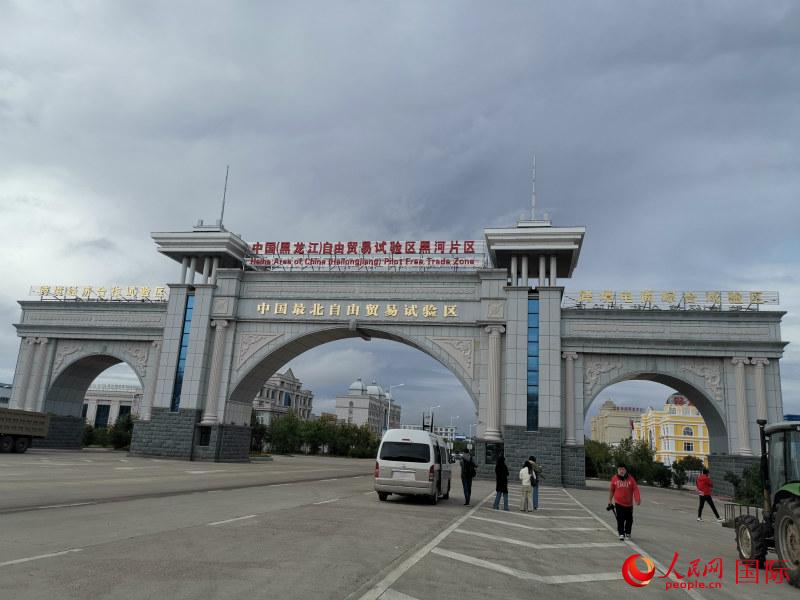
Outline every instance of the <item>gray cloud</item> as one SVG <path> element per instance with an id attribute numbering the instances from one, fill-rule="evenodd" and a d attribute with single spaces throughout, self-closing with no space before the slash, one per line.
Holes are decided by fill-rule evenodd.
<path id="1" fill-rule="evenodd" d="M 691 2 L 518 3 L 505 5 L 457 2 L 372 4 L 186 3 L 136 3 L 105 5 L 5 3 L 0 30 L 0 211 L 9 234 L 0 243 L 10 269 L 0 300 L 10 311 L 31 284 L 61 281 L 159 283 L 174 277 L 175 266 L 154 253 L 148 231 L 189 227 L 198 217 L 216 218 L 226 163 L 232 166 L 225 223 L 248 239 L 475 236 L 486 226 L 510 222 L 528 207 L 531 153 L 537 152 L 539 198 L 560 224 L 587 225 L 586 243 L 571 288 L 602 287 L 685 289 L 733 288 L 780 289 L 785 310 L 784 339 L 798 339 L 799 201 L 800 4 L 786 0 L 721 6 Z M 786 408 L 800 412 L 800 353 L 790 346 L 782 365 Z M 401 362 L 438 369 L 428 357 L 417 363 L 388 346 L 381 349 L 379 380 L 391 379 L 386 369 Z M 0 341 L 0 376 L 10 376 L 17 351 L 12 329 L 6 327 Z M 87 260 L 84 252 L 50 262 L 44 249 L 79 247 L 101 239 L 108 245 L 92 249 L 102 260 Z"/>

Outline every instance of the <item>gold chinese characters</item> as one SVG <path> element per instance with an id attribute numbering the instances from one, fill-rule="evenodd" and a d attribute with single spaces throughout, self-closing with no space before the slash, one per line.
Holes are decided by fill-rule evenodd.
<path id="1" fill-rule="evenodd" d="M 290 302 L 264 302 L 259 303 L 256 307 L 257 313 L 261 315 L 282 316 L 349 317 L 385 318 L 394 319 L 400 317 L 405 317 L 429 319 L 458 317 L 458 306 L 453 304 L 439 304 L 429 303 L 425 304 L 411 303 L 406 304 L 390 303 L 385 304 L 367 303 L 348 303 Z"/>

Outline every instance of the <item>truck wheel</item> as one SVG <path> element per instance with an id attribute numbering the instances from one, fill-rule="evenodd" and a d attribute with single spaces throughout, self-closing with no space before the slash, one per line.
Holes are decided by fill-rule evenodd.
<path id="1" fill-rule="evenodd" d="M 763 524 L 759 522 L 755 516 L 751 515 L 746 515 L 736 518 L 735 524 L 737 547 L 740 559 L 757 561 L 759 566 L 764 566 L 767 552 L 767 545 L 766 541 L 767 535 L 766 529 Z"/>
<path id="2" fill-rule="evenodd" d="M 29 447 L 30 443 L 29 439 L 25 437 L 20 437 L 15 440 L 14 445 L 13 452 L 18 453 L 25 453 Z"/>
<path id="3" fill-rule="evenodd" d="M 380 501 L 386 501 L 388 497 L 389 494 L 385 492 L 378 492 L 378 496 Z"/>
<path id="4" fill-rule="evenodd" d="M 12 451 L 14 444 L 14 440 L 10 435 L 0 436 L 0 453 L 7 453 Z"/>
<path id="5" fill-rule="evenodd" d="M 775 527 L 775 547 L 779 558 L 783 560 L 788 573 L 789 581 L 794 587 L 800 587 L 800 498 L 788 498 L 779 502 L 776 510 Z"/>

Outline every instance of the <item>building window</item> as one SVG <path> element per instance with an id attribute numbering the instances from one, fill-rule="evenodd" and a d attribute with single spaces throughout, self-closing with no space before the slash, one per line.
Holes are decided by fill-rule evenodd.
<path id="1" fill-rule="evenodd" d="M 538 430 L 539 388 L 538 384 L 539 364 L 539 299 L 528 299 L 528 330 L 527 353 L 527 431 L 533 431 Z"/>
<path id="2" fill-rule="evenodd" d="M 82 419 L 86 419 L 88 407 L 88 404 L 83 404 L 82 411 Z"/>
<path id="3" fill-rule="evenodd" d="M 108 425 L 108 421 L 110 410 L 110 405 L 102 404 L 98 404 L 96 410 L 95 420 L 94 425 L 95 428 L 106 428 Z"/>
<path id="4" fill-rule="evenodd" d="M 691 442 L 684 442 L 683 445 L 684 452 L 693 452 L 694 448 L 693 447 L 693 443 Z"/>
<path id="5" fill-rule="evenodd" d="M 683 428 L 683 435 L 686 436 L 693 436 L 693 430 L 692 428 L 687 426 Z"/>
<path id="6" fill-rule="evenodd" d="M 181 338 L 181 342 L 172 395 L 170 410 L 174 412 L 179 411 L 182 386 L 185 371 L 185 367 L 188 354 L 189 341 L 194 301 L 194 293 L 187 294 Z"/>
<path id="7" fill-rule="evenodd" d="M 118 420 L 126 416 L 130 415 L 131 411 L 131 406 L 127 405 L 122 405 L 119 407 Z"/>

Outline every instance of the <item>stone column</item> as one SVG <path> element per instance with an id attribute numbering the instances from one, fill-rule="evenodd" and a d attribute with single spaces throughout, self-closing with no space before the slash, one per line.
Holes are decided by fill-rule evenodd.
<path id="1" fill-rule="evenodd" d="M 512 255 L 510 265 L 510 286 L 517 286 L 518 274 L 518 264 L 516 255 Z"/>
<path id="2" fill-rule="evenodd" d="M 208 284 L 211 271 L 211 257 L 205 257 L 204 259 L 202 284 Z"/>
<path id="3" fill-rule="evenodd" d="M 544 287 L 546 284 L 546 257 L 543 255 L 539 255 L 539 270 L 538 283 L 539 287 Z"/>
<path id="4" fill-rule="evenodd" d="M 219 266 L 219 257 L 214 257 L 212 263 L 211 280 L 211 284 L 216 285 L 217 277 L 217 273 Z"/>
<path id="5" fill-rule="evenodd" d="M 752 452 L 750 447 L 749 430 L 749 419 L 746 395 L 745 382 L 745 374 L 744 365 L 749 362 L 747 358 L 739 357 L 733 357 L 732 362 L 735 366 L 735 373 L 736 395 L 739 444 L 739 454 L 746 456 L 752 456 Z"/>
<path id="6" fill-rule="evenodd" d="M 213 320 L 210 325 L 216 328 L 216 333 L 214 338 L 206 403 L 202 421 L 202 425 L 212 425 L 217 423 L 218 419 L 218 410 L 217 403 L 222 373 L 222 367 L 226 329 L 229 324 L 227 320 Z"/>
<path id="7" fill-rule="evenodd" d="M 189 272 L 188 280 L 186 281 L 189 285 L 193 285 L 195 280 L 195 276 L 197 271 L 197 257 L 193 256 L 190 261 Z"/>
<path id="8" fill-rule="evenodd" d="M 522 279 L 521 284 L 524 287 L 528 288 L 529 272 L 529 260 L 527 255 L 522 255 L 522 271 L 521 275 Z"/>
<path id="9" fill-rule="evenodd" d="M 33 363 L 33 357 L 35 349 L 35 339 L 30 337 L 26 337 L 21 339 L 20 353 L 21 357 L 19 363 L 19 373 L 14 382 L 14 387 L 12 391 L 12 397 L 9 408 L 25 409 L 25 400 L 27 395 Z"/>
<path id="10" fill-rule="evenodd" d="M 139 419 L 142 421 L 150 421 L 152 413 L 152 406 L 153 406 L 158 385 L 161 357 L 160 353 L 161 341 L 154 341 L 151 345 L 151 349 L 152 355 L 151 364 L 148 368 L 152 369 L 152 377 L 148 385 L 146 385 L 142 395 L 139 413 Z"/>
<path id="11" fill-rule="evenodd" d="M 768 358 L 753 358 L 751 362 L 754 366 L 754 375 L 755 393 L 757 412 L 757 419 L 762 419 L 767 420 L 766 386 L 765 383 L 765 366 L 769 363 Z"/>
<path id="12" fill-rule="evenodd" d="M 186 279 L 187 271 L 189 264 L 189 257 L 184 256 L 181 263 L 181 273 L 179 282 L 182 284 L 186 284 Z"/>
<path id="13" fill-rule="evenodd" d="M 561 355 L 566 361 L 565 372 L 565 405 L 566 409 L 565 412 L 566 426 L 565 445 L 572 446 L 576 445 L 575 416 L 576 409 L 575 402 L 575 381 L 574 362 L 577 358 L 577 353 L 570 352 L 566 352 Z"/>
<path id="14" fill-rule="evenodd" d="M 485 328 L 489 334 L 488 379 L 488 398 L 486 418 L 485 440 L 489 442 L 502 442 L 502 437 L 500 429 L 501 400 L 500 396 L 501 392 L 501 336 L 505 331 L 505 327 L 498 325 L 492 325 Z"/>
<path id="15" fill-rule="evenodd" d="M 554 288 L 557 284 L 557 257 L 554 255 L 550 255 L 550 281 L 549 285 Z"/>
<path id="16" fill-rule="evenodd" d="M 36 338 L 35 343 L 39 344 L 39 349 L 34 351 L 34 363 L 25 401 L 25 410 L 33 411 L 36 407 L 36 401 L 42 388 L 42 379 L 46 363 L 47 351 L 46 346 L 49 340 L 46 338 Z"/>

